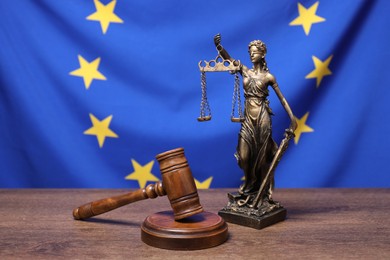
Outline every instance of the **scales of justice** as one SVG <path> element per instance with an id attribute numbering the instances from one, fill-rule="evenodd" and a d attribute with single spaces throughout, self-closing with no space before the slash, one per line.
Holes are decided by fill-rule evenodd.
<path id="1" fill-rule="evenodd" d="M 223 217 L 225 221 L 250 227 L 260 229 L 284 220 L 288 211 L 279 203 L 273 200 L 272 195 L 274 187 L 274 172 L 280 160 L 287 148 L 290 139 L 294 136 L 294 132 L 297 127 L 297 123 L 290 107 L 279 88 L 275 78 L 269 71 L 265 58 L 267 50 L 266 45 L 260 40 L 252 41 L 248 46 L 250 58 L 254 68 L 248 68 L 239 61 L 232 58 L 221 44 L 221 35 L 217 34 L 213 39 L 218 53 L 217 57 L 213 60 L 208 61 L 204 60 L 198 63 L 201 74 L 201 90 L 202 90 L 199 121 L 203 122 L 211 120 L 211 111 L 207 97 L 206 72 L 228 72 L 235 76 L 232 106 L 231 121 L 241 123 L 241 127 L 235 156 L 239 166 L 244 172 L 244 182 L 235 193 L 228 193 L 228 204 L 217 213 Z M 289 117 L 291 121 L 290 126 L 285 130 L 284 138 L 278 146 L 272 138 L 272 129 L 271 118 L 273 114 L 268 102 L 269 86 L 271 86 Z M 240 92 L 240 74 L 242 78 L 245 101 L 244 111 L 242 112 Z"/>

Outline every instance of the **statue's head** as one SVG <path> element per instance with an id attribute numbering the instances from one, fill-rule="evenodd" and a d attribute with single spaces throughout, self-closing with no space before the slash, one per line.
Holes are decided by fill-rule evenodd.
<path id="1" fill-rule="evenodd" d="M 263 68 L 265 71 L 269 71 L 265 60 L 265 56 L 267 52 L 267 48 L 265 44 L 265 43 L 260 40 L 255 40 L 251 42 L 250 42 L 248 46 L 249 50 L 248 49 L 251 61 L 254 64 L 260 64 Z"/>
<path id="2" fill-rule="evenodd" d="M 248 46 L 249 51 L 250 51 L 252 47 L 252 49 L 256 48 L 257 50 L 265 55 L 267 52 L 267 48 L 265 44 L 265 43 L 260 40 L 253 40 L 255 41 L 251 41 Z"/>

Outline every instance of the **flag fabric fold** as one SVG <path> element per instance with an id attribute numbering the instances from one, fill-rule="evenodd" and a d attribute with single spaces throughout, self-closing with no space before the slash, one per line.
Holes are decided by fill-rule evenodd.
<path id="1" fill-rule="evenodd" d="M 200 123 L 196 120 L 200 113 L 201 81 L 198 61 L 215 59 L 218 54 L 213 42 L 214 35 L 221 32 L 223 45 L 232 57 L 251 67 L 248 51 L 249 41 L 260 39 L 267 45 L 266 61 L 298 121 L 298 129 L 275 173 L 277 187 L 390 187 L 388 156 L 390 124 L 388 113 L 390 109 L 390 75 L 387 71 L 390 54 L 390 35 L 388 31 L 390 2 L 383 0 L 371 1 L 357 0 L 337 1 L 244 1 L 179 1 L 157 2 L 148 0 L 126 1 L 107 0 L 33 1 L 0 1 L 0 188 L 137 188 L 161 178 L 155 155 L 179 147 L 183 147 L 198 188 L 238 187 L 244 177 L 234 157 L 240 124 L 230 122 L 235 77 L 227 72 L 207 73 L 207 96 L 212 112 L 212 120 Z M 270 105 L 273 111 L 273 136 L 278 143 L 282 140 L 284 131 L 289 125 L 288 117 L 270 86 Z"/>

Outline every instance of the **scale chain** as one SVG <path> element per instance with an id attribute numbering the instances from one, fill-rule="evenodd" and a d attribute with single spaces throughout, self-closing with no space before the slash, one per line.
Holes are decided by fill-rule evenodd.
<path id="1" fill-rule="evenodd" d="M 239 118 L 241 119 L 243 118 L 241 102 L 240 85 L 240 80 L 237 72 L 235 75 L 235 85 L 237 89 L 237 96 L 238 108 Z"/>
<path id="2" fill-rule="evenodd" d="M 207 116 L 211 116 L 211 112 L 209 104 L 207 98 L 207 89 L 206 76 L 204 71 L 202 71 L 201 74 L 201 89 L 202 93 L 200 109 L 200 118 L 204 118 Z M 205 114 L 207 113 L 208 115 Z"/>
<path id="3" fill-rule="evenodd" d="M 232 105 L 232 110 L 231 115 L 232 121 L 235 117 L 235 110 L 236 104 L 237 104 L 239 120 L 241 121 L 243 118 L 241 103 L 240 86 L 240 81 L 237 71 L 235 74 L 235 79 L 233 96 Z"/>

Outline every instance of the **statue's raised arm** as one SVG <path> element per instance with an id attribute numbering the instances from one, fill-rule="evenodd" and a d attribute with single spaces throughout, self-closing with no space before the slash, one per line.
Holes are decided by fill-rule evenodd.
<path id="1" fill-rule="evenodd" d="M 242 70 L 247 70 L 247 68 L 246 66 L 239 63 L 240 62 L 232 58 L 226 50 L 221 44 L 222 37 L 219 33 L 214 36 L 214 43 L 220 56 L 225 60 L 228 60 L 232 62 L 235 66 L 239 66 L 240 67 L 239 71 L 241 75 L 242 74 Z"/>

